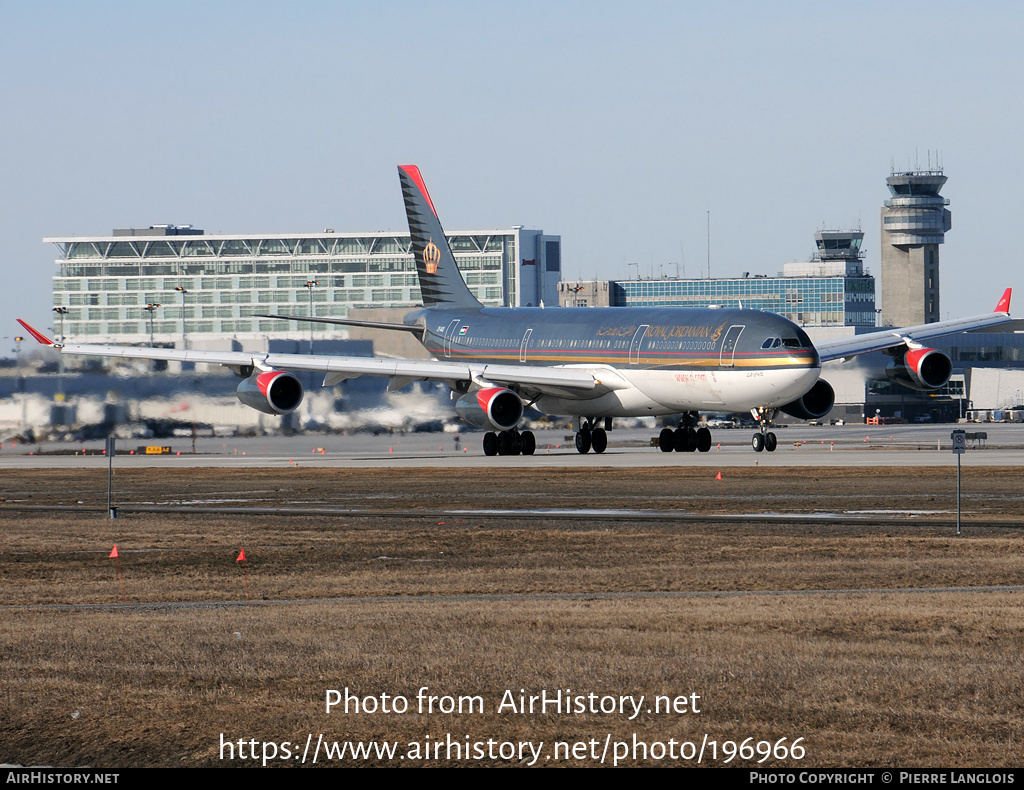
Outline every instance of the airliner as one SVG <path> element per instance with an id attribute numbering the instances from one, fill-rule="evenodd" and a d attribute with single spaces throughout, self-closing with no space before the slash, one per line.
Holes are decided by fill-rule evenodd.
<path id="1" fill-rule="evenodd" d="M 1011 290 L 1007 288 L 992 314 L 882 331 L 814 343 L 798 325 L 780 315 L 750 309 L 485 307 L 474 297 L 460 273 L 418 167 L 398 167 L 423 303 L 397 323 L 272 314 L 263 317 L 411 332 L 431 354 L 430 360 L 343 357 L 56 343 L 18 319 L 37 340 L 66 354 L 220 364 L 242 378 L 236 393 L 241 402 L 264 413 L 282 415 L 296 410 L 303 399 L 303 387 L 292 371 L 323 372 L 325 387 L 362 375 L 389 377 L 389 391 L 416 381 L 437 381 L 449 386 L 459 418 L 484 430 L 482 445 L 484 455 L 533 455 L 537 446 L 533 432 L 519 429 L 527 409 L 573 418 L 578 453 L 604 453 L 614 418 L 679 415 L 679 428 L 663 428 L 657 443 L 662 452 L 707 452 L 712 446 L 711 430 L 700 421 L 700 412 L 752 412 L 759 426 L 750 443 L 754 452 L 775 451 L 778 440 L 771 427 L 779 412 L 807 421 L 825 416 L 834 404 L 834 389 L 821 377 L 822 363 L 882 350 L 891 357 L 886 373 L 901 384 L 924 392 L 944 386 L 953 370 L 950 357 L 923 344 L 927 339 L 1008 322 Z"/>

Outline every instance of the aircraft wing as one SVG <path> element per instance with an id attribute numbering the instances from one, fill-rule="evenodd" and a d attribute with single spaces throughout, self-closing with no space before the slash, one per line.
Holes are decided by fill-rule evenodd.
<path id="1" fill-rule="evenodd" d="M 537 366 L 360 357 L 194 350 L 93 344 L 62 344 L 54 342 L 18 318 L 19 323 L 40 343 L 57 348 L 64 354 L 130 359 L 157 360 L 215 364 L 233 368 L 237 373 L 247 369 L 321 372 L 325 374 L 324 385 L 332 386 L 346 379 L 366 375 L 392 378 L 389 389 L 396 389 L 412 381 L 423 380 L 448 382 L 473 381 L 504 385 L 534 393 L 554 395 L 620 388 L 626 385 L 610 370 L 593 370 L 575 367 L 541 367 Z"/>
<path id="2" fill-rule="evenodd" d="M 926 340 L 956 333 L 998 325 L 1010 321 L 1009 308 L 1012 289 L 1007 288 L 996 307 L 994 312 L 978 316 L 944 321 L 909 327 L 885 329 L 881 331 L 820 342 L 815 344 L 822 363 L 838 359 L 848 359 L 855 356 L 898 346 L 905 344 L 912 347 Z"/>

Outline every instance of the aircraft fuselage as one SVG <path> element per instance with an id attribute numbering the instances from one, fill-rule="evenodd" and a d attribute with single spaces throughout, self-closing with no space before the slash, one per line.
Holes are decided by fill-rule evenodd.
<path id="1" fill-rule="evenodd" d="M 777 407 L 791 402 L 811 389 L 820 374 L 820 359 L 809 338 L 796 324 L 781 316 L 754 310 L 669 308 L 495 308 L 469 309 L 434 307 L 412 312 L 405 321 L 424 326 L 424 345 L 439 360 L 606 369 L 611 391 L 597 391 L 592 398 L 542 396 L 534 404 L 544 413 L 590 417 L 661 415 L 690 411 L 745 411 L 758 406 Z"/>

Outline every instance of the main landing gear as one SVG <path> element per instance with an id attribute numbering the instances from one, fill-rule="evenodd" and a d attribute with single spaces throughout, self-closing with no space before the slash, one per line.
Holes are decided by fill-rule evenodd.
<path id="1" fill-rule="evenodd" d="M 762 408 L 752 409 L 751 412 L 759 422 L 759 433 L 753 435 L 751 442 L 752 447 L 755 452 L 775 452 L 777 445 L 777 437 L 775 433 L 770 430 L 772 421 L 776 415 L 778 410 L 776 409 L 760 407 Z"/>
<path id="2" fill-rule="evenodd" d="M 536 440 L 534 434 L 530 431 L 521 432 L 514 428 L 513 429 L 499 432 L 486 432 L 483 438 L 483 446 L 484 454 L 488 456 L 501 455 L 534 455 L 536 448 Z"/>
<path id="3" fill-rule="evenodd" d="M 696 427 L 699 421 L 699 415 L 694 412 L 684 414 L 680 427 L 674 430 L 670 428 L 664 428 L 660 433 L 658 443 L 662 452 L 708 452 L 712 444 L 712 436 L 710 430 L 706 427 Z"/>
<path id="4" fill-rule="evenodd" d="M 607 448 L 607 431 L 611 429 L 611 418 L 605 418 L 605 427 L 597 427 L 594 419 L 584 420 L 578 417 L 577 424 L 580 428 L 575 435 L 575 444 L 577 451 L 581 454 L 588 453 L 591 449 L 597 454 L 603 453 Z"/>

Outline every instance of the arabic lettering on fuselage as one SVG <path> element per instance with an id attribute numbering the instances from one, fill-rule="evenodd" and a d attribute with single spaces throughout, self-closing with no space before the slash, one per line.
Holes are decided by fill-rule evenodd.
<path id="1" fill-rule="evenodd" d="M 708 338 L 715 342 L 721 335 L 722 327 L 681 325 L 653 325 L 648 327 L 644 336 L 667 339 L 672 338 Z M 632 337 L 639 328 L 635 325 L 604 326 L 597 330 L 597 337 Z"/>

